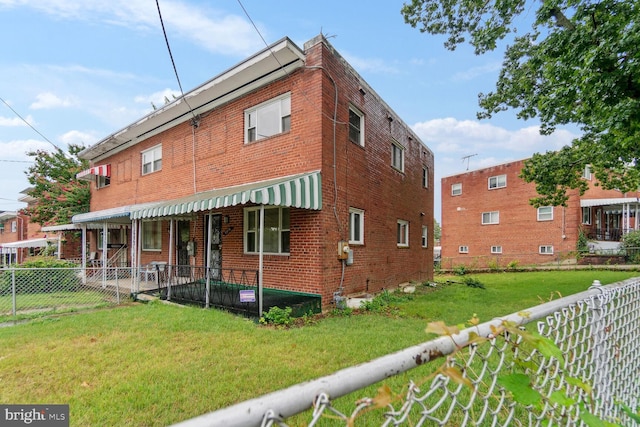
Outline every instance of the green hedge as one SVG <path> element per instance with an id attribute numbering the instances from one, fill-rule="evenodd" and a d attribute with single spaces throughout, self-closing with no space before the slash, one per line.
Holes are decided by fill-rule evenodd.
<path id="1" fill-rule="evenodd" d="M 81 286 L 81 280 L 77 274 L 77 266 L 71 262 L 48 257 L 34 257 L 12 269 L 3 270 L 0 274 L 0 295 L 7 295 L 12 293 L 12 278 L 15 276 L 16 292 L 20 294 L 32 294 L 71 291 L 75 291 Z"/>

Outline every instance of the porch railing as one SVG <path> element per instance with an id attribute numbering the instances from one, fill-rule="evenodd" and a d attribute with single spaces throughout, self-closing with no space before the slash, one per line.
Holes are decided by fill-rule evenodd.
<path id="1" fill-rule="evenodd" d="M 247 401 L 179 423 L 179 427 L 230 426 L 284 426 L 287 418 L 313 408 L 306 417 L 310 426 L 327 421 L 342 420 L 342 425 L 369 425 L 544 426 L 585 426 L 588 415 L 624 426 L 638 425 L 628 413 L 637 411 L 640 400 L 640 357 L 640 277 L 610 285 L 602 286 L 597 280 L 588 291 L 556 300 L 466 329 L 459 333 L 433 340 L 330 375 Z M 554 341 L 563 358 L 543 356 L 544 346 L 530 348 L 519 334 L 499 334 L 495 331 L 507 322 L 524 327 L 535 320 L 540 335 Z M 525 372 L 525 389 L 535 390 L 542 398 L 537 404 L 516 404 L 515 393 L 501 386 L 500 378 L 514 372 Z M 435 363 L 436 375 L 429 376 L 424 370 L 416 370 L 401 399 L 394 399 L 391 393 L 382 392 L 381 381 L 429 363 Z M 374 385 L 379 388 L 376 398 L 362 397 L 362 389 Z M 336 402 L 337 398 L 348 394 L 346 398 Z M 561 400 L 559 392 L 567 397 Z M 367 411 L 376 407 L 379 411 Z"/>

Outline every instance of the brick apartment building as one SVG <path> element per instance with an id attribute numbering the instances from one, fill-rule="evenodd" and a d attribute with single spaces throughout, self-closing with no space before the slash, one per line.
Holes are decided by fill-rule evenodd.
<path id="1" fill-rule="evenodd" d="M 575 256 L 579 234 L 584 233 L 590 241 L 591 248 L 611 248 L 616 247 L 622 235 L 631 230 L 638 229 L 637 217 L 640 207 L 639 192 L 623 194 L 614 190 L 606 190 L 594 185 L 594 179 L 587 167 L 582 177 L 590 182 L 589 189 L 581 197 L 577 191 L 571 192 L 566 207 L 554 206 L 535 208 L 529 204 L 529 200 L 536 196 L 535 184 L 524 182 L 519 176 L 525 160 L 521 160 L 442 178 L 442 266 L 446 269 L 464 265 L 470 267 L 507 266 L 511 261 L 523 265 L 553 263 Z"/>
<path id="2" fill-rule="evenodd" d="M 93 181 L 90 213 L 73 216 L 74 225 L 104 223 L 104 230 L 87 231 L 90 251 L 108 261 L 118 250 L 119 261 L 137 268 L 155 260 L 178 266 L 260 270 L 266 287 L 321 295 L 323 307 L 328 307 L 337 295 L 379 291 L 410 280 L 431 280 L 433 273 L 433 248 L 428 243 L 433 225 L 433 153 L 321 35 L 304 44 L 304 51 L 286 37 L 181 97 L 82 151 L 81 157 L 90 161 L 92 167 L 78 176 Z"/>

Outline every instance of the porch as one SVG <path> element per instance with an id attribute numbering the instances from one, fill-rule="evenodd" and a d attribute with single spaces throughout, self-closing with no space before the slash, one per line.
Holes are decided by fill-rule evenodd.
<path id="1" fill-rule="evenodd" d="M 270 288 L 259 289 L 259 272 L 255 270 L 247 270 L 199 267 L 183 265 L 171 265 L 158 263 L 153 265 L 151 269 L 145 267 L 138 269 L 138 274 L 132 278 L 132 293 L 153 295 L 165 300 L 186 304 L 191 304 L 222 309 L 249 317 L 257 318 L 261 316 L 260 306 L 265 313 L 275 306 L 282 308 L 292 307 L 292 317 L 299 317 L 310 312 L 315 313 L 321 312 L 321 299 L 320 295 Z"/>

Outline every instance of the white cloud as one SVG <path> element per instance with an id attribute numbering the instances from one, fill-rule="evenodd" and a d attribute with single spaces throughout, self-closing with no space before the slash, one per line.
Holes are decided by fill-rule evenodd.
<path id="1" fill-rule="evenodd" d="M 397 68 L 388 64 L 385 60 L 378 58 L 362 58 L 351 54 L 343 50 L 341 53 L 349 64 L 357 71 L 360 73 L 369 72 L 383 74 L 397 74 L 401 71 Z"/>
<path id="2" fill-rule="evenodd" d="M 235 56 L 244 56 L 264 47 L 251 23 L 241 15 L 221 13 L 205 6 L 198 7 L 182 1 L 164 1 L 160 3 L 163 21 L 170 40 L 172 34 L 194 42 L 203 48 L 211 52 Z M 125 27 L 141 32 L 162 31 L 155 2 L 147 0 L 86 0 L 82 1 L 68 0 L 24 0 L 17 2 L 4 0 L 0 3 L 8 7 L 29 7 L 41 13 L 53 16 L 59 19 L 85 21 Z M 265 36 L 265 31 L 261 28 L 261 33 Z"/>
<path id="3" fill-rule="evenodd" d="M 147 107 L 151 108 L 152 103 L 157 108 L 163 107 L 166 103 L 174 101 L 176 97 L 180 96 L 180 92 L 167 88 L 163 90 L 153 93 L 149 95 L 140 95 L 135 97 L 134 100 L 137 103 L 143 104 Z"/>
<path id="4" fill-rule="evenodd" d="M 18 127 L 27 126 L 27 124 L 21 119 L 17 117 L 11 118 L 4 117 L 0 117 L 0 127 Z M 24 118 L 28 123 L 33 124 L 34 122 L 33 118 L 30 114 Z"/>
<path id="5" fill-rule="evenodd" d="M 32 151 L 43 150 L 51 151 L 52 147 L 50 143 L 40 140 L 29 139 L 25 140 L 15 140 L 4 142 L 0 142 L 0 152 L 3 160 L 31 160 L 33 159 L 25 154 Z"/>
<path id="6" fill-rule="evenodd" d="M 48 109 L 62 107 L 68 107 L 74 104 L 69 98 L 64 99 L 60 98 L 54 94 L 49 92 L 44 92 L 46 93 L 41 93 L 36 96 L 36 101 L 31 104 L 29 108 L 34 109 Z"/>
<path id="7" fill-rule="evenodd" d="M 58 140 L 68 146 L 69 144 L 82 145 L 86 147 L 94 143 L 98 140 L 97 136 L 91 133 L 83 132 L 77 130 L 73 130 L 67 132 L 58 138 Z"/>
<path id="8" fill-rule="evenodd" d="M 480 76 L 488 74 L 495 74 L 502 68 L 502 64 L 499 62 L 493 62 L 481 66 L 475 67 L 470 68 L 461 72 L 455 73 L 452 77 L 452 81 L 465 81 L 472 80 Z"/>

